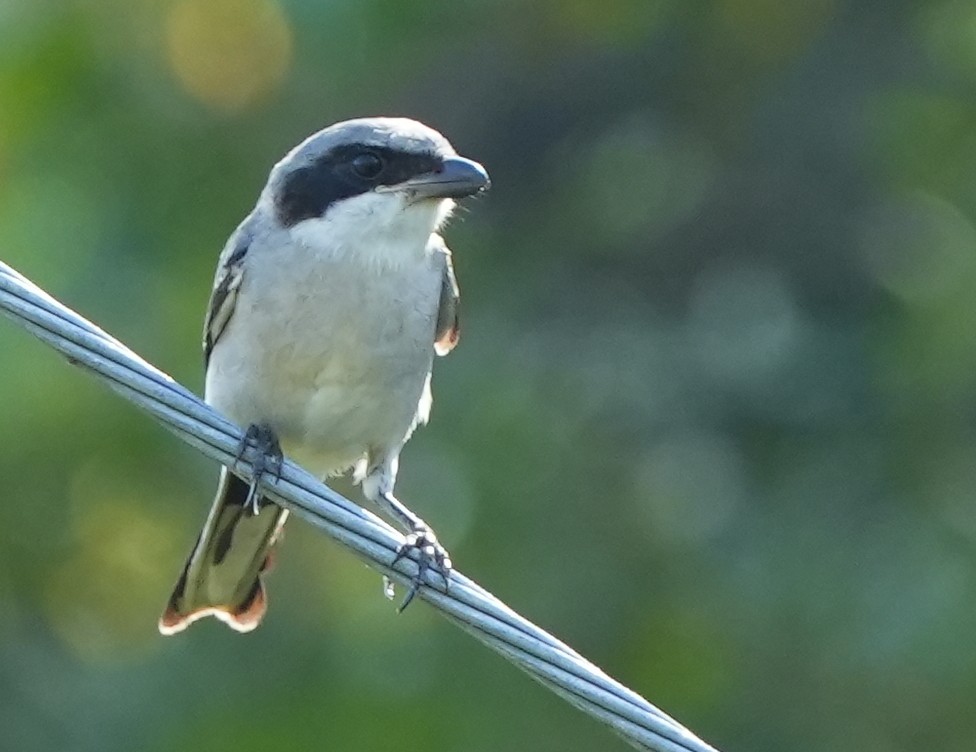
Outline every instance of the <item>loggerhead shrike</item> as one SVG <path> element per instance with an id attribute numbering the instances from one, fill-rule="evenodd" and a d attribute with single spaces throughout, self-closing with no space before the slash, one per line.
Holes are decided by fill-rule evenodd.
<path id="1" fill-rule="evenodd" d="M 323 479 L 352 470 L 365 495 L 407 531 L 407 542 L 398 555 L 417 550 L 421 568 L 440 572 L 447 583 L 452 562 L 428 525 L 393 496 L 399 453 L 416 426 L 427 421 L 432 402 L 430 380 L 434 355 L 445 355 L 458 343 L 458 291 L 449 250 L 438 233 L 458 199 L 485 191 L 490 181 L 482 165 L 459 156 L 442 135 L 417 121 L 400 118 L 370 118 L 340 122 L 307 138 L 274 167 L 254 209 L 232 234 L 220 256 L 204 328 L 205 401 L 249 430 L 240 452 L 256 451 L 255 480 L 249 485 L 223 467 L 212 509 L 158 625 L 162 634 L 175 634 L 203 616 L 214 616 L 241 633 L 257 627 L 267 607 L 261 576 L 288 511 L 260 498 L 260 475 L 279 472 L 282 452 Z M 419 574 L 403 606 L 417 590 Z"/>

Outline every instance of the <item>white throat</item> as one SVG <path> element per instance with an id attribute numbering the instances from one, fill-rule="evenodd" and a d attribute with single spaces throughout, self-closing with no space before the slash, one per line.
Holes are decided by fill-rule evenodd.
<path id="1" fill-rule="evenodd" d="M 302 220 L 290 229 L 291 238 L 314 254 L 358 264 L 377 271 L 402 268 L 426 259 L 430 255 L 429 238 L 446 220 L 454 208 L 454 202 L 449 200 L 408 203 L 402 193 L 388 193 L 380 194 L 371 192 L 340 201 L 330 207 L 324 216 Z"/>

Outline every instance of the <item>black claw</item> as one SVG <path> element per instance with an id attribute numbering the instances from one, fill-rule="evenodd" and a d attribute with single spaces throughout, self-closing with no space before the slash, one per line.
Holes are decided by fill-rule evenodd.
<path id="1" fill-rule="evenodd" d="M 280 480 L 283 464 L 283 455 L 278 439 L 272 429 L 265 425 L 250 424 L 239 446 L 232 468 L 236 469 L 238 464 L 251 449 L 256 455 L 252 464 L 253 472 L 248 494 L 244 504 L 245 509 L 250 509 L 252 515 L 258 515 L 263 498 L 259 490 L 259 486 L 266 475 L 271 475 L 275 484 Z"/>
<path id="2" fill-rule="evenodd" d="M 235 455 L 231 470 L 236 470 L 251 444 L 250 437 L 250 428 L 238 445 L 237 451 Z"/>
<path id="3" fill-rule="evenodd" d="M 281 478 L 283 466 L 283 454 L 276 440 L 275 447 L 276 451 L 270 458 L 269 465 L 269 469 L 273 479 L 273 483 L 277 485 Z"/>
<path id="4" fill-rule="evenodd" d="M 408 558 L 407 554 L 410 548 L 407 544 L 404 544 L 399 547 L 391 564 L 391 568 L 395 568 L 396 564 L 404 558 Z"/>
<path id="5" fill-rule="evenodd" d="M 438 571 L 444 582 L 444 593 L 447 594 L 450 590 L 450 578 L 451 564 L 450 559 L 446 559 L 441 565 Z"/>
<path id="6" fill-rule="evenodd" d="M 391 565 L 393 568 L 401 559 L 409 558 L 409 553 L 415 550 L 417 554 L 417 571 L 412 579 L 410 589 L 407 593 L 402 604 L 398 607 L 397 612 L 402 612 L 411 603 L 424 581 L 428 571 L 435 571 L 444 580 L 444 593 L 449 591 L 450 581 L 451 561 L 446 551 L 437 541 L 433 533 L 427 527 L 418 527 L 398 549 Z"/>
<path id="7" fill-rule="evenodd" d="M 419 591 L 420 583 L 419 579 L 415 579 L 412 583 L 410 589 L 407 594 L 402 603 L 396 610 L 398 614 L 403 612 L 412 601 L 417 592 Z"/>

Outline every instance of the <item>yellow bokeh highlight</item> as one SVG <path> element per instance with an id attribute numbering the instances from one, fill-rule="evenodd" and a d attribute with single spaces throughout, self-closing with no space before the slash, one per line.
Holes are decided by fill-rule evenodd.
<path id="1" fill-rule="evenodd" d="M 76 657 L 88 663 L 117 663 L 136 659 L 159 645 L 155 623 L 175 574 L 171 564 L 180 560 L 184 542 L 179 532 L 175 500 L 167 495 L 167 491 L 121 477 L 115 464 L 95 459 L 75 472 L 69 492 L 69 502 L 72 508 L 71 553 L 48 572 L 43 594 L 46 616 L 53 632 Z"/>
<path id="2" fill-rule="evenodd" d="M 596 3 L 591 0 L 554 0 L 548 4 L 551 23 L 568 31 L 578 38 L 608 44 L 624 44 L 646 38 L 647 33 L 661 23 L 674 4 L 669 0 L 613 0 L 603 3 Z"/>
<path id="3" fill-rule="evenodd" d="M 837 0 L 720 0 L 712 6 L 712 33 L 726 44 L 748 52 L 748 56 L 759 63 L 771 63 L 785 60 L 800 54 L 829 23 L 837 11 Z"/>
<path id="4" fill-rule="evenodd" d="M 194 97 L 209 107 L 226 112 L 241 111 L 267 97 L 280 83 L 290 67 L 292 56 L 292 34 L 290 26 L 279 5 L 272 0 L 182 0 L 170 8 L 166 22 L 166 44 L 169 64 L 184 89 Z"/>

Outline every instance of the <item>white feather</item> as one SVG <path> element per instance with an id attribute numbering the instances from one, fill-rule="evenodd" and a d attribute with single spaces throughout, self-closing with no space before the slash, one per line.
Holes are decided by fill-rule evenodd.
<path id="1" fill-rule="evenodd" d="M 245 258 L 242 279 L 234 313 L 211 354 L 206 381 L 206 400 L 241 424 L 266 423 L 278 434 L 285 452 L 319 476 L 347 470 L 365 456 L 394 458 L 416 425 L 428 418 L 431 400 L 429 385 L 443 258 L 433 251 L 429 238 L 451 209 L 452 201 L 409 203 L 398 193 L 369 193 L 340 202 L 322 217 L 302 221 L 287 231 L 266 222 L 267 231 L 257 233 Z M 260 204 L 256 212 L 269 210 Z"/>

